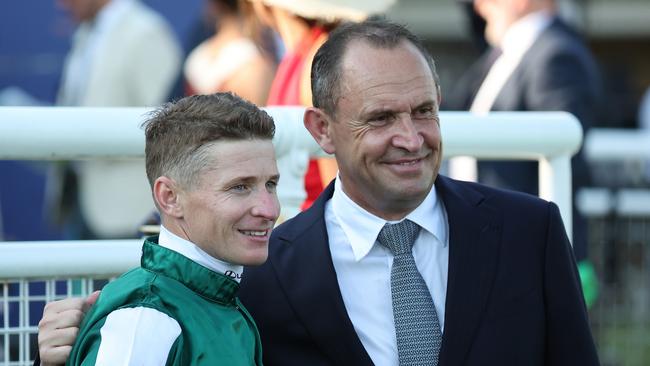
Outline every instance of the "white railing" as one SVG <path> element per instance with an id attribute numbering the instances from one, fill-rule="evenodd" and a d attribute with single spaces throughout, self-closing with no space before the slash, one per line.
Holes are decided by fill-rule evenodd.
<path id="1" fill-rule="evenodd" d="M 4 319 L 0 327 L 0 365 L 30 365 L 30 341 L 36 331 L 36 319 L 30 319 L 30 309 L 57 298 L 88 293 L 93 287 L 92 278 L 109 278 L 138 265 L 142 242 L 138 240 L 103 240 L 93 241 L 0 242 L 0 317 Z M 582 140 L 582 130 L 576 119 L 567 113 L 495 113 L 485 116 L 478 116 L 463 112 L 441 112 L 441 124 L 445 157 L 470 155 L 482 159 L 527 159 L 540 161 L 540 196 L 558 203 L 569 234 L 571 233 L 571 181 L 570 158 L 578 149 Z M 144 139 L 140 125 L 149 109 L 141 108 L 102 108 L 2 107 L 0 111 L 0 159 L 13 160 L 143 159 Z M 282 176 L 279 192 L 284 214 L 295 214 L 304 196 L 302 181 L 309 157 L 324 155 L 302 124 L 303 108 L 266 108 L 276 121 L 277 130 L 274 142 Z M 38 280 L 44 285 L 44 293 L 33 294 L 29 287 Z M 18 344 L 18 356 L 10 360 L 10 346 Z M 18 325 L 10 323 L 12 310 L 15 318 L 16 306 L 18 310 Z M 64 286 L 66 290 L 62 292 L 56 290 L 57 286 Z M 285 166 L 294 167 L 283 172 L 283 158 Z"/>
<path id="2" fill-rule="evenodd" d="M 581 126 L 572 115 L 562 112 L 500 112 L 479 116 L 466 112 L 441 112 L 441 126 L 444 143 L 444 155 L 448 157 L 470 155 L 480 159 L 527 159 L 540 161 L 540 197 L 557 202 L 560 208 L 568 234 L 572 233 L 571 222 L 571 189 L 570 158 L 578 149 L 582 140 Z M 144 108 L 72 108 L 50 107 L 0 107 L 0 159 L 54 160 L 97 159 L 119 158 L 130 159 L 142 159 L 144 151 L 144 139 L 140 125 L 149 110 Z M 304 196 L 302 180 L 309 156 L 324 154 L 302 125 L 302 108 L 271 107 L 266 109 L 276 120 L 277 131 L 274 140 L 282 178 L 278 194 L 284 207 L 282 214 L 289 217 L 297 213 Z M 286 160 L 290 160 L 288 170 Z"/>
<path id="3" fill-rule="evenodd" d="M 10 242 L 0 242 L 0 280 L 7 278 L 41 278 L 62 276 L 71 277 L 110 277 L 123 272 L 139 265 L 142 243 L 141 239 L 135 240 L 94 240 L 44 241 L 32 242 L 28 241 Z"/>
<path id="4" fill-rule="evenodd" d="M 605 128 L 591 129 L 585 140 L 584 150 L 587 160 L 594 162 L 600 162 L 613 161 L 617 162 L 628 161 L 637 161 L 650 162 L 650 130 L 621 129 Z"/>
<path id="5" fill-rule="evenodd" d="M 636 129 L 623 129 L 602 128 L 590 130 L 585 139 L 584 148 L 585 156 L 590 164 L 613 164 L 622 170 L 617 171 L 625 175 L 621 181 L 637 187 L 635 188 L 627 186 L 588 188 L 580 189 L 577 193 L 576 201 L 578 209 L 586 216 L 595 217 L 602 217 L 613 213 L 623 217 L 650 217 L 650 153 L 650 130 Z"/>

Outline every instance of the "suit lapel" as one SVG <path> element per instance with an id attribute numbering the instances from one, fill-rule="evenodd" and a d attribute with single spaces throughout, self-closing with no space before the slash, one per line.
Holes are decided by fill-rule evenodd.
<path id="1" fill-rule="evenodd" d="M 485 197 L 479 192 L 439 175 L 436 182 L 436 187 L 445 205 L 449 224 L 449 259 L 448 282 L 445 311 L 445 327 L 440 357 L 440 365 L 461 365 L 469 351 L 474 336 L 484 312 L 496 270 L 499 251 L 502 220 L 499 213 L 489 208 L 484 202 Z"/>
<path id="2" fill-rule="evenodd" d="M 324 217 L 325 204 L 333 194 L 334 186 L 333 181 L 310 209 L 293 219 L 292 230 L 283 233 L 279 238 L 282 243 L 269 258 L 286 293 L 288 299 L 301 322 L 321 349 L 335 364 L 372 365 L 372 362 L 356 333 L 345 309 L 332 261 Z"/>

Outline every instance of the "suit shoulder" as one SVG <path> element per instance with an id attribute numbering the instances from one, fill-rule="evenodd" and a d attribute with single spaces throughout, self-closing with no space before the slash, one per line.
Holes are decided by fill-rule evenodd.
<path id="1" fill-rule="evenodd" d="M 518 207 L 534 209 L 548 209 L 549 204 L 554 205 L 553 203 L 545 200 L 534 195 L 522 192 L 488 186 L 480 183 L 458 181 L 458 183 L 478 192 L 484 196 L 484 200 L 486 204 L 495 205 L 501 208 L 510 207 Z"/>
<path id="2" fill-rule="evenodd" d="M 514 230 L 519 230 L 519 228 L 526 228 L 527 233 L 537 232 L 542 238 L 554 223 L 562 222 L 562 218 L 558 206 L 554 203 L 543 199 L 533 195 L 521 192 L 497 188 L 487 186 L 479 183 L 461 182 L 460 184 L 464 186 L 468 189 L 478 193 L 481 198 L 479 202 L 475 202 L 479 208 L 488 212 L 491 217 L 498 217 L 508 227 Z"/>

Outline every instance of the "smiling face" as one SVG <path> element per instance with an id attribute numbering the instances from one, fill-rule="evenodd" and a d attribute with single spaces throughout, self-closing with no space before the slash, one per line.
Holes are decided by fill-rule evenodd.
<path id="1" fill-rule="evenodd" d="M 400 219 L 419 205 L 431 189 L 439 169 L 441 158 L 441 140 L 438 113 L 440 98 L 431 70 L 417 48 L 406 40 L 391 48 L 376 48 L 363 41 L 352 41 L 347 47 L 341 63 L 342 76 L 339 97 L 335 115 L 325 117 L 330 120 L 327 126 L 328 138 L 323 146 L 329 153 L 335 153 L 344 190 L 351 199 L 370 212 L 386 219 Z"/>
<path id="2" fill-rule="evenodd" d="M 179 199 L 182 209 L 180 220 L 180 227 L 186 238 L 214 257 L 234 264 L 255 265 L 263 263 L 267 258 L 269 237 L 280 210 L 276 189 L 279 177 L 273 147 L 271 140 L 221 140 L 206 147 L 209 164 L 199 175 L 199 181 L 189 188 L 180 190 Z"/>

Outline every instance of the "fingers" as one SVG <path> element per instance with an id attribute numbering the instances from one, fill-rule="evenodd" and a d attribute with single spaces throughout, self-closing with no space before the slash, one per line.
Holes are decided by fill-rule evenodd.
<path id="1" fill-rule="evenodd" d="M 79 325 L 83 319 L 85 312 L 90 305 L 86 298 L 71 298 L 49 303 L 45 306 L 43 316 L 38 325 L 39 330 L 38 337 L 39 352 L 41 359 L 41 366 L 66 363 L 65 361 L 69 355 L 79 330 Z M 95 294 L 88 297 L 92 297 L 92 304 L 97 299 Z"/>
<path id="2" fill-rule="evenodd" d="M 69 356 L 78 332 L 78 328 L 72 327 L 62 329 L 58 329 L 44 333 L 42 337 L 40 332 L 38 338 L 39 344 L 39 354 L 41 358 L 41 366 L 64 364 Z"/>
<path id="3" fill-rule="evenodd" d="M 85 314 L 81 309 L 72 309 L 70 310 L 66 310 L 58 313 L 48 314 L 44 313 L 43 318 L 39 322 L 38 326 L 39 330 L 39 336 L 57 330 L 71 327 L 78 328 Z"/>
<path id="4" fill-rule="evenodd" d="M 49 316 L 53 316 L 55 314 L 69 310 L 82 310 L 85 299 L 83 298 L 69 298 L 60 300 L 47 303 L 44 309 L 43 317 Z"/>
<path id="5" fill-rule="evenodd" d="M 47 331 L 74 326 L 78 326 L 82 319 L 84 314 L 84 309 L 85 299 L 79 298 L 70 298 L 68 299 L 56 301 L 46 304 L 44 309 L 43 316 L 39 323 L 39 336 L 43 331 Z"/>
<path id="6" fill-rule="evenodd" d="M 40 365 L 45 366 L 64 365 L 70 354 L 73 346 L 60 346 L 56 347 L 48 348 L 45 352 L 40 353 L 41 357 L 41 361 Z M 40 349 L 39 347 L 39 352 L 41 352 Z"/>
<path id="7" fill-rule="evenodd" d="M 99 296 L 101 291 L 100 292 L 99 290 L 92 293 L 85 299 L 84 303 L 84 307 L 83 311 L 86 312 L 89 310 L 92 305 L 94 305 L 97 300 Z"/>

